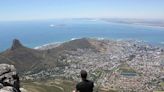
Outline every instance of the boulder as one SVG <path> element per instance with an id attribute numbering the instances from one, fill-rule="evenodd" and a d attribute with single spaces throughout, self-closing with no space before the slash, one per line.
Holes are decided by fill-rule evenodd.
<path id="1" fill-rule="evenodd" d="M 22 92 L 20 90 L 20 86 L 19 77 L 14 66 L 12 65 L 4 64 L 0 64 L 0 92 Z"/>
<path id="2" fill-rule="evenodd" d="M 0 92 L 18 92 L 16 89 L 10 86 L 5 86 L 7 87 L 3 87 L 1 90 L 0 88 Z"/>

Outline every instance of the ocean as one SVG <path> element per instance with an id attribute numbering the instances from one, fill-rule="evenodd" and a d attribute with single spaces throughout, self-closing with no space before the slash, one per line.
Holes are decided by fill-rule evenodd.
<path id="1" fill-rule="evenodd" d="M 153 44 L 160 44 L 164 43 L 164 28 L 158 27 L 153 27 L 140 25 L 128 24 L 116 23 L 108 22 L 101 20 L 97 20 L 77 19 L 61 19 L 59 20 L 55 19 L 57 20 L 27 21 L 22 21 L 4 22 L 0 22 L 0 51 L 4 51 L 5 49 L 10 48 L 13 39 L 18 39 L 26 46 L 31 47 L 29 48 L 34 48 L 34 47 L 50 43 L 59 42 L 69 41 L 69 40 L 77 38 L 85 38 L 83 37 L 92 38 L 102 38 L 106 39 L 123 40 L 140 40 Z"/>

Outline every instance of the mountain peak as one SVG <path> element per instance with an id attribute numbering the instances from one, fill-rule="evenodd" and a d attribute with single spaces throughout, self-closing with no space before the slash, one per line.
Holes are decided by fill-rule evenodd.
<path id="1" fill-rule="evenodd" d="M 13 50 L 17 48 L 23 47 L 23 46 L 19 40 L 18 39 L 14 39 L 13 42 L 11 49 L 12 50 Z"/>

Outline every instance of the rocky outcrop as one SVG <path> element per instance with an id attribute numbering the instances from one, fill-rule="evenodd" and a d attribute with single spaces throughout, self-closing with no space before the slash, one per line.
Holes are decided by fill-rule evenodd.
<path id="1" fill-rule="evenodd" d="M 0 64 L 0 92 L 21 92 L 19 88 L 20 88 L 19 76 L 18 75 L 14 66 L 12 65 L 4 64 Z"/>
<path id="2" fill-rule="evenodd" d="M 11 50 L 15 50 L 15 49 L 23 47 L 23 46 L 18 39 L 14 39 L 13 42 L 11 49 Z"/>

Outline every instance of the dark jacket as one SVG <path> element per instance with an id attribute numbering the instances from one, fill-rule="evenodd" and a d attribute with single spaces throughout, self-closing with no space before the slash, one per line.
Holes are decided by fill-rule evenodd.
<path id="1" fill-rule="evenodd" d="M 94 83 L 92 81 L 88 80 L 83 80 L 83 81 L 77 84 L 76 86 L 76 90 L 80 92 L 93 92 Z"/>

